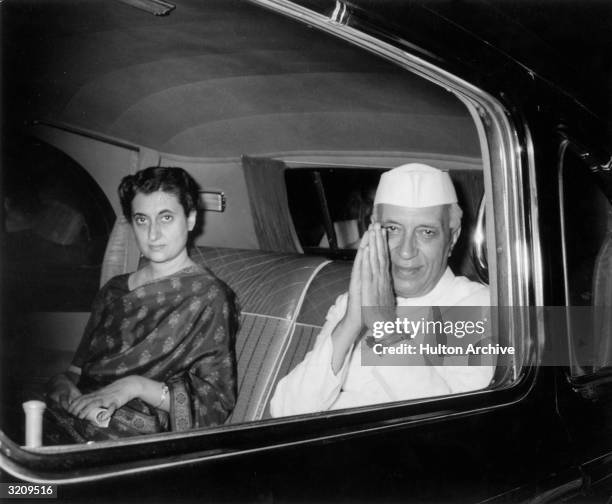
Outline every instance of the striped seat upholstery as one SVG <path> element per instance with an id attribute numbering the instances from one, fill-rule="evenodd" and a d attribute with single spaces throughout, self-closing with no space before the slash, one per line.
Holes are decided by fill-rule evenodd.
<path id="1" fill-rule="evenodd" d="M 324 266 L 313 280 L 309 287 L 296 320 L 295 326 L 289 342 L 272 385 L 272 393 L 279 380 L 286 375 L 303 360 L 305 356 L 312 347 L 321 328 L 325 321 L 325 317 L 329 309 L 334 303 L 337 297 L 348 290 L 352 263 L 348 262 L 333 262 Z M 266 403 L 264 418 L 270 418 L 269 405 L 272 394 L 270 394 Z"/>
<path id="2" fill-rule="evenodd" d="M 198 248 L 190 254 L 195 261 L 209 268 L 235 291 L 242 311 L 241 323 L 236 342 L 238 373 L 238 400 L 229 422 L 236 423 L 262 419 L 268 403 L 294 329 L 310 285 L 320 269 L 330 262 L 320 257 L 309 257 L 297 254 L 275 253 L 252 250 L 213 248 Z"/>
<path id="3" fill-rule="evenodd" d="M 224 248 L 196 247 L 190 253 L 194 261 L 207 267 L 234 290 L 241 308 L 241 324 L 236 339 L 236 346 L 238 381 L 238 400 L 229 422 L 236 423 L 262 419 L 279 376 L 283 376 L 300 361 L 311 346 L 329 307 L 339 293 L 347 289 L 345 284 L 336 280 L 338 266 L 325 267 L 330 261 L 321 257 L 310 257 L 299 254 L 282 253 Z M 116 230 L 117 237 L 109 245 L 105 260 L 105 271 L 107 277 L 135 269 L 139 257 L 128 252 L 134 241 L 125 221 L 117 223 Z"/>

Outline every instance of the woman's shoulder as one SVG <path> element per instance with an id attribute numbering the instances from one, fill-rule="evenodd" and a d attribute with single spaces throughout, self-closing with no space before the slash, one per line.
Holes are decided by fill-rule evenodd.
<path id="1" fill-rule="evenodd" d="M 124 295 L 129 292 L 128 279 L 130 274 L 122 274 L 111 278 L 100 288 L 95 297 L 92 304 L 92 310 L 101 309 L 101 307 Z"/>
<path id="2" fill-rule="evenodd" d="M 102 286 L 99 292 L 101 293 L 111 291 L 129 291 L 128 281 L 130 276 L 129 272 L 124 274 L 118 275 L 111 278 Z"/>
<path id="3" fill-rule="evenodd" d="M 205 292 L 209 294 L 221 295 L 223 297 L 235 297 L 234 291 L 221 279 L 211 270 L 207 267 L 199 264 L 197 264 L 191 268 L 189 276 L 192 278 L 192 284 L 201 287 L 196 290 L 198 291 Z"/>

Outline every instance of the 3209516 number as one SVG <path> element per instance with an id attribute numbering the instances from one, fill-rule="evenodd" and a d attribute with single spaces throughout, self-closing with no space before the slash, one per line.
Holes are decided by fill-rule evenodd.
<path id="1" fill-rule="evenodd" d="M 48 498 L 57 498 L 57 485 L 31 484 L 2 483 L 0 486 L 0 497 L 5 498 L 25 498 L 29 497 Z"/>

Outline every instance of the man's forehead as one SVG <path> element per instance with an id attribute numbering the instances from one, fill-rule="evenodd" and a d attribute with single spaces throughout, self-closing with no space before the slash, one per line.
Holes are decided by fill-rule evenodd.
<path id="1" fill-rule="evenodd" d="M 383 203 L 375 205 L 375 210 L 376 220 L 382 222 L 393 221 L 397 222 L 408 221 L 412 224 L 442 225 L 449 218 L 448 205 L 438 205 L 426 207 L 420 207 L 416 208 Z"/>

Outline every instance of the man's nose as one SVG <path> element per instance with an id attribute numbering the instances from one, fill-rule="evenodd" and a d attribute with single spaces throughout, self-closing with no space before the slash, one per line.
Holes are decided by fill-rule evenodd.
<path id="1" fill-rule="evenodd" d="M 400 256 L 404 259 L 409 259 L 417 255 L 418 251 L 415 241 L 415 237 L 414 233 L 404 233 L 400 246 Z"/>

